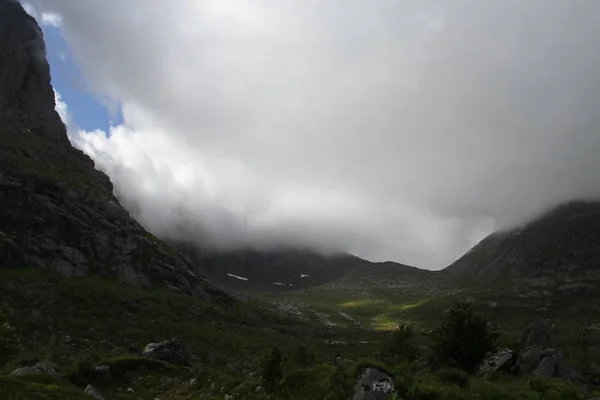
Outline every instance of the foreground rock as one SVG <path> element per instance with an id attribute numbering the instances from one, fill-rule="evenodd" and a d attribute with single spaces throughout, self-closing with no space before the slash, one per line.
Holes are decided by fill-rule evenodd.
<path id="1" fill-rule="evenodd" d="M 385 400 L 389 398 L 391 394 L 395 393 L 395 389 L 392 378 L 387 373 L 375 368 L 366 368 L 360 376 L 355 386 L 355 393 L 351 400 Z"/>
<path id="2" fill-rule="evenodd" d="M 493 372 L 497 372 L 510 373 L 516 362 L 518 355 L 516 352 L 510 349 L 505 349 L 485 359 L 482 364 L 479 371 L 480 375 L 485 375 Z"/>
<path id="3" fill-rule="evenodd" d="M 191 357 L 186 347 L 178 340 L 174 338 L 158 343 L 148 343 L 143 351 L 143 356 L 150 358 L 167 362 L 178 365 L 185 365 L 189 364 Z"/>
<path id="4" fill-rule="evenodd" d="M 24 367 L 18 368 L 12 371 L 11 375 L 17 377 L 47 376 L 53 379 L 58 378 L 58 373 L 55 368 L 51 365 L 47 363 L 43 362 L 39 362 L 34 365 L 30 367 Z"/>
<path id="5" fill-rule="evenodd" d="M 501 372 L 524 376 L 530 375 L 537 376 L 559 378 L 578 383 L 582 383 L 584 379 L 580 373 L 566 363 L 560 352 L 554 346 L 551 328 L 547 321 L 542 320 L 530 324 L 525 331 L 518 352 L 506 349 L 484 360 L 479 370 L 479 374 L 487 374 L 491 372 Z"/>
<path id="6" fill-rule="evenodd" d="M 84 392 L 97 400 L 105 400 L 105 399 L 95 388 L 90 385 L 89 385 L 85 388 Z"/>

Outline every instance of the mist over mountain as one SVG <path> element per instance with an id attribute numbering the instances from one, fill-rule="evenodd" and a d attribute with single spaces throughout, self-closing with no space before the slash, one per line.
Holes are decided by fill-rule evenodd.
<path id="1" fill-rule="evenodd" d="M 600 109 L 600 54 L 596 48 L 600 35 L 600 4 L 592 1 L 455 1 L 357 2 L 180 1 L 167 4 L 159 0 L 84 2 L 64 0 L 32 0 L 32 12 L 45 13 L 63 35 L 92 92 L 123 111 L 123 122 L 115 123 L 110 132 L 69 130 L 72 142 L 85 151 L 112 180 L 119 199 L 131 209 L 143 225 L 159 236 L 176 237 L 181 226 L 193 227 L 193 237 L 218 248 L 297 246 L 349 252 L 373 260 L 388 260 L 435 269 L 443 268 L 496 229 L 517 226 L 566 201 L 599 199 L 600 189 Z"/>

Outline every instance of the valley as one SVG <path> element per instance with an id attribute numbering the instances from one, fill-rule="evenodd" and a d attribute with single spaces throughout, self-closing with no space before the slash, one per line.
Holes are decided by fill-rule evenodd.
<path id="1" fill-rule="evenodd" d="M 201 400 L 539 400 L 588 400 L 600 395 L 600 203 L 577 201 L 561 204 L 519 228 L 491 234 L 449 267 L 435 272 L 393 262 L 374 263 L 349 254 L 321 254 L 305 248 L 211 250 L 192 240 L 178 241 L 148 232 L 121 203 L 108 176 L 98 170 L 92 158 L 71 145 L 66 126 L 58 116 L 45 49 L 41 28 L 17 1 L 0 0 L 1 73 L 0 120 L 0 399 L 13 400 Z M 447 355 L 459 347 L 464 364 Z M 490 367 L 489 359 L 502 361 Z"/>

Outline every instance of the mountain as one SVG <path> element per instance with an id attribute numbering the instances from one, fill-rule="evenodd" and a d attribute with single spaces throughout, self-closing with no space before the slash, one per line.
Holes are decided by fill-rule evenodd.
<path id="1" fill-rule="evenodd" d="M 594 277 L 600 273 L 600 202 L 571 202 L 559 206 L 527 224 L 518 228 L 491 234 L 455 262 L 443 270 L 444 273 L 460 280 L 474 280 L 492 281 L 508 278 L 531 278 L 548 277 L 561 278 Z"/>
<path id="2" fill-rule="evenodd" d="M 247 249 L 228 251 L 206 251 L 195 245 L 170 242 L 171 246 L 187 256 L 193 264 L 197 266 L 199 272 L 213 282 L 234 290 L 274 291 L 299 289 L 326 283 L 340 277 L 369 262 L 349 254 L 325 255 L 303 249 L 291 249 L 261 250 Z"/>
<path id="3" fill-rule="evenodd" d="M 67 277 L 73 277 L 94 274 L 113 277 L 126 284 L 143 288 L 164 286 L 210 299 L 226 301 L 229 297 L 200 277 L 187 260 L 150 234 L 130 216 L 114 196 L 112 184 L 107 176 L 94 168 L 94 162 L 85 154 L 71 145 L 64 124 L 55 109 L 55 100 L 42 32 L 35 19 L 28 15 L 17 1 L 0 0 L 0 60 L 2 64 L 0 71 L 0 236 L 0 268 L 13 268 L 25 266 L 49 269 Z"/>

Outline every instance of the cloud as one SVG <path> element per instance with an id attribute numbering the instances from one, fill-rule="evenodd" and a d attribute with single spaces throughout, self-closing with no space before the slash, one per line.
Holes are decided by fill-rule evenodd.
<path id="1" fill-rule="evenodd" d="M 65 124 L 69 123 L 71 120 L 71 118 L 68 111 L 68 106 L 62 99 L 61 95 L 55 90 L 54 89 L 55 101 L 55 109 L 58 113 L 62 120 Z"/>
<path id="2" fill-rule="evenodd" d="M 124 107 L 123 124 L 107 132 L 84 133 L 82 146 L 111 177 L 120 196 L 154 232 L 175 235 L 179 232 L 219 245 L 299 243 L 305 245 L 348 250 L 375 260 L 392 259 L 429 268 L 442 268 L 493 229 L 519 224 L 548 207 L 568 200 L 600 197 L 600 79 L 600 56 L 596 50 L 600 34 L 600 3 L 582 0 L 412 1 L 209 1 L 183 0 L 166 4 L 160 0 L 85 2 L 47 0 L 34 5 L 40 10 L 60 16 L 60 28 L 93 91 Z"/>

